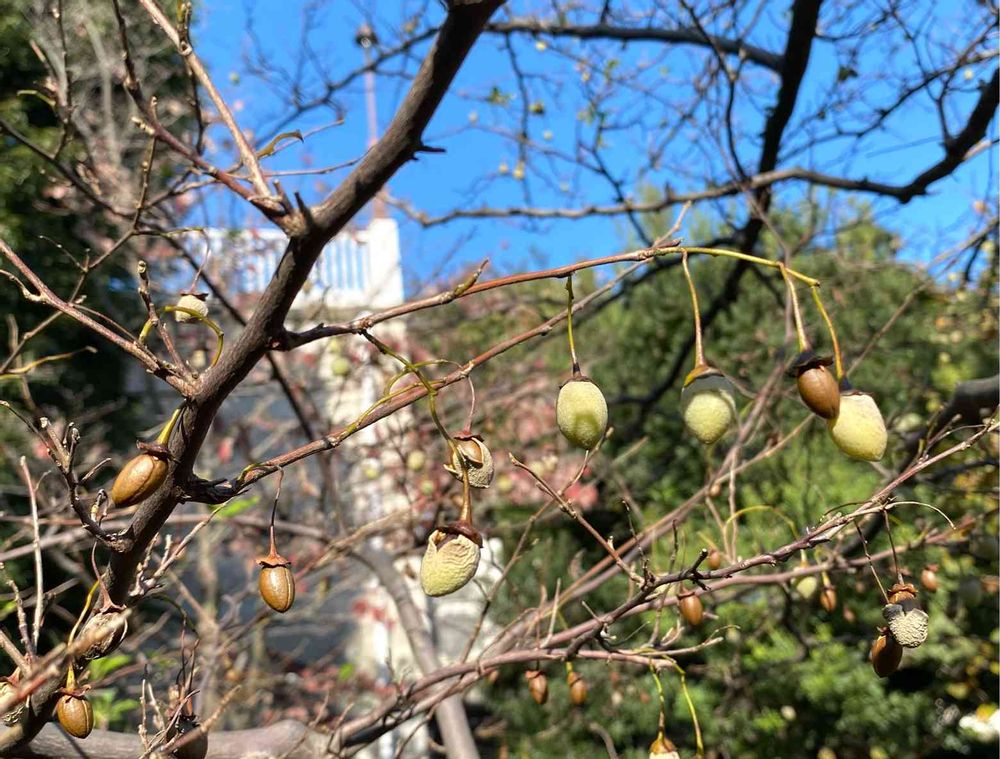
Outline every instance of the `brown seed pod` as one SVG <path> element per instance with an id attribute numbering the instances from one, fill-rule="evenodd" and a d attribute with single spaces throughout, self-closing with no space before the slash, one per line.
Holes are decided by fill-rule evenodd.
<path id="1" fill-rule="evenodd" d="M 454 437 L 457 455 L 453 452 L 450 465 L 445 465 L 445 469 L 461 482 L 465 478 L 462 470 L 467 467 L 470 487 L 482 489 L 489 487 L 492 482 L 495 469 L 492 454 L 480 436 L 469 433 L 460 433 Z M 463 467 L 463 462 L 459 460 L 459 456 L 464 459 L 465 467 Z"/>
<path id="2" fill-rule="evenodd" d="M 901 661 L 903 650 L 886 628 L 882 628 L 878 636 L 873 643 L 870 652 L 870 657 L 873 669 L 877 676 L 884 678 L 896 671 Z"/>
<path id="3" fill-rule="evenodd" d="M 904 605 L 908 602 L 915 600 L 917 593 L 916 587 L 910 583 L 897 583 L 892 586 L 889 591 L 888 600 L 890 604 L 895 604 Z"/>
<path id="4" fill-rule="evenodd" d="M 548 697 L 548 684 L 547 677 L 543 672 L 536 670 L 526 670 L 525 677 L 528 682 L 529 692 L 534 701 L 539 705 L 546 704 Z"/>
<path id="5" fill-rule="evenodd" d="M 295 598 L 295 585 L 294 576 L 290 568 L 291 562 L 277 553 L 272 545 L 271 550 L 267 556 L 258 558 L 258 563 L 261 567 L 259 578 L 259 590 L 262 598 L 269 607 L 280 613 L 287 612 L 293 605 Z"/>
<path id="6" fill-rule="evenodd" d="M 939 581 L 937 576 L 938 564 L 929 564 L 921 571 L 921 583 L 925 590 L 929 592 L 936 592 L 939 588 Z"/>
<path id="7" fill-rule="evenodd" d="M 832 419 L 837 417 L 840 407 L 840 392 L 837 381 L 827 368 L 833 361 L 831 357 L 819 356 L 810 349 L 799 354 L 789 369 L 787 373 L 795 378 L 800 397 L 812 412 L 825 419 Z"/>
<path id="8" fill-rule="evenodd" d="M 197 720 L 195 716 L 182 714 L 178 719 L 175 729 L 171 732 L 170 739 L 185 740 L 182 744 L 173 748 L 170 755 L 176 759 L 204 759 L 208 751 L 208 735 Z"/>
<path id="9" fill-rule="evenodd" d="M 108 603 L 105 608 L 97 612 L 85 623 L 77 637 L 86 646 L 78 657 L 84 661 L 89 661 L 103 657 L 114 651 L 120 646 L 127 634 L 128 628 L 128 620 L 123 607 Z"/>
<path id="10" fill-rule="evenodd" d="M 820 604 L 825 611 L 831 612 L 837 607 L 837 596 L 835 588 L 831 585 L 825 585 L 822 589 L 820 595 Z"/>
<path id="11" fill-rule="evenodd" d="M 569 686 L 569 694 L 572 704 L 576 706 L 581 706 L 585 704 L 588 694 L 588 687 L 584 678 L 578 673 L 574 671 L 570 671 L 567 676 L 567 682 Z"/>
<path id="12" fill-rule="evenodd" d="M 691 590 L 679 596 L 678 606 L 682 617 L 693 627 L 697 627 L 702 624 L 704 617 L 704 612 L 703 605 L 699 596 L 695 595 Z"/>
<path id="13" fill-rule="evenodd" d="M 58 701 L 56 708 L 59 723 L 67 733 L 76 738 L 83 739 L 88 737 L 94 726 L 94 720 L 92 707 L 81 691 L 65 691 Z"/>
<path id="14" fill-rule="evenodd" d="M 707 556 L 706 563 L 711 570 L 716 570 L 720 568 L 722 563 L 722 553 L 717 549 L 712 548 Z"/>
<path id="15" fill-rule="evenodd" d="M 169 467 L 170 455 L 166 447 L 160 444 L 140 443 L 136 444 L 143 452 L 126 463 L 115 479 L 110 494 L 116 506 L 127 507 L 141 502 L 154 493 L 165 481 Z"/>

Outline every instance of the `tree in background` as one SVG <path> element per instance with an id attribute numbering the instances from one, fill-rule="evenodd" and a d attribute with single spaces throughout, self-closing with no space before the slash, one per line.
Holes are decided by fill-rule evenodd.
<path id="1" fill-rule="evenodd" d="M 1 211 L 4 296 L 13 304 L 3 378 L 20 392 L 5 429 L 6 482 L 17 482 L 4 561 L 15 569 L 2 645 L 14 673 L 3 692 L 0 755 L 348 756 L 413 718 L 432 720 L 447 756 L 670 755 L 672 742 L 684 755 L 969 756 L 996 692 L 996 230 L 994 182 L 962 212 L 954 244 L 906 242 L 880 216 L 931 192 L 939 182 L 994 158 L 992 132 L 999 90 L 991 8 L 970 2 L 957 33 L 934 7 L 702 4 L 634 11 L 616 5 L 508 6 L 485 0 L 368 22 L 357 38 L 369 55 L 359 69 L 334 49 L 310 4 L 295 66 L 282 65 L 292 47 L 252 27 L 250 71 L 278 92 L 279 115 L 253 131 L 203 59 L 191 3 L 92 4 L 79 0 L 5 12 L 3 34 L 34 43 L 7 47 L 0 119 L 10 202 Z M 628 243 L 572 263 L 490 278 L 483 263 L 393 309 L 302 328 L 287 317 L 325 246 L 375 200 L 428 229 L 521 223 L 541 231 L 621 219 Z M 263 655 L 258 631 L 282 622 L 261 611 L 246 623 L 235 612 L 258 580 L 227 589 L 210 569 L 215 552 L 260 558 L 260 592 L 272 610 L 288 611 L 297 585 L 336 597 L 328 573 L 371 572 L 393 598 L 420 673 L 395 673 L 391 689 L 352 676 L 350 661 Z M 168 267 L 199 269 L 183 235 L 230 202 L 287 236 L 285 253 L 259 299 L 240 303 L 230 283 L 193 273 L 213 294 L 208 304 L 158 277 Z M 442 662 L 399 569 L 399 559 L 424 554 L 420 580 L 428 595 L 446 594 L 470 579 L 483 535 L 503 539 L 502 563 L 479 608 L 492 633 Z M 384 133 L 362 156 L 324 168 L 309 167 L 297 141 L 340 119 L 353 84 L 370 72 L 408 82 Z M 408 508 L 372 523 L 346 524 L 332 459 L 344 442 L 375 425 Z M 333 425 L 306 379 L 314 352 L 340 349 L 389 380 L 378 402 L 350 423 Z M 121 371 L 77 352 L 82 341 L 133 367 L 173 399 L 133 433 L 156 442 L 125 454 L 116 435 L 129 433 L 124 407 L 103 430 L 79 406 L 122 394 Z M 291 405 L 297 426 L 261 458 L 249 446 L 219 447 L 259 421 L 231 412 L 242 391 L 262 386 Z M 450 190 L 408 198 L 384 189 L 425 166 Z M 203 330 L 221 353 L 200 365 L 174 325 L 177 315 Z M 851 157 L 901 147 L 911 160 L 877 175 Z M 310 519 L 275 519 L 262 505 L 306 498 Z M 796 369 L 828 388 L 806 408 L 797 398 Z M 827 384 L 845 379 L 876 396 L 886 440 L 866 398 Z M 467 147 L 499 158 L 482 175 L 469 175 Z M 926 619 L 928 640 L 894 661 L 900 639 L 912 645 Z M 484 681 L 480 705 L 470 713 L 462 697 Z M 467 56 L 491 75 L 462 79 Z M 830 368 L 800 356 L 808 347 L 830 357 Z M 559 113 L 573 122 L 557 135 L 548 124 Z M 460 97 L 475 104 L 472 114 L 448 110 Z M 108 730 L 92 730 L 91 702 Z M 331 190 L 309 182 L 342 174 Z M 434 117 L 453 122 L 431 138 Z M 391 331 L 405 317 L 407 338 Z"/>

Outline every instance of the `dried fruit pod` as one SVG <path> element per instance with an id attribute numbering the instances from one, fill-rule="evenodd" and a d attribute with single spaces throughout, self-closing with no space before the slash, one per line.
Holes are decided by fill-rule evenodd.
<path id="1" fill-rule="evenodd" d="M 832 439 L 839 449 L 847 455 L 861 460 L 878 461 L 883 457 L 887 444 L 887 432 L 882 414 L 871 395 L 852 390 L 842 392 L 839 415 L 834 419 L 828 420 L 828 428 Z"/>
<path id="2" fill-rule="evenodd" d="M 649 759 L 679 759 L 679 753 L 674 744 L 661 733 L 660 733 L 651 745 L 649 751 Z"/>
<path id="3" fill-rule="evenodd" d="M 4 724 L 9 727 L 17 724 L 24 712 L 27 701 L 26 699 L 16 705 L 9 711 L 3 714 L 1 719 Z M 13 693 L 18 683 L 18 674 L 16 670 L 13 675 L 8 677 L 0 677 L 0 700 L 4 700 Z"/>
<path id="4" fill-rule="evenodd" d="M 812 412 L 825 419 L 833 419 L 838 416 L 841 400 L 841 396 L 837 381 L 827 368 L 832 362 L 832 358 L 818 355 L 810 350 L 801 352 L 788 370 L 788 374 L 796 378 L 797 387 L 800 397 Z"/>
<path id="5" fill-rule="evenodd" d="M 495 469 L 492 454 L 480 436 L 467 433 L 461 433 L 455 436 L 455 451 L 452 452 L 451 465 L 445 465 L 445 469 L 461 482 L 464 478 L 463 469 L 467 469 L 470 487 L 482 489 L 488 488 L 492 482 Z M 459 459 L 459 455 L 464 461 L 464 465 Z"/>
<path id="6" fill-rule="evenodd" d="M 691 590 L 679 596 L 678 606 L 682 617 L 693 627 L 697 627 L 702 624 L 704 617 L 704 612 L 703 605 L 699 596 L 695 595 Z"/>
<path id="7" fill-rule="evenodd" d="M 154 493 L 165 481 L 169 467 L 170 456 L 165 446 L 158 444 L 137 443 L 143 452 L 126 463 L 115 479 L 110 494 L 113 501 L 119 507 L 127 507 L 141 502 Z"/>
<path id="8" fill-rule="evenodd" d="M 75 691 L 73 692 L 64 692 L 57 702 L 56 710 L 59 723 L 68 734 L 79 739 L 84 739 L 88 737 L 94 726 L 94 720 L 92 707 L 82 692 Z"/>
<path id="9" fill-rule="evenodd" d="M 730 380 L 716 369 L 704 365 L 692 371 L 687 377 L 681 396 L 681 410 L 685 426 L 702 444 L 709 445 L 719 440 L 733 424 L 737 415 L 735 401 L 735 389 Z"/>
<path id="10" fill-rule="evenodd" d="M 525 677 L 528 682 L 529 692 L 534 701 L 541 706 L 546 703 L 548 698 L 548 684 L 547 677 L 543 672 L 536 670 L 526 670 Z"/>
<path id="11" fill-rule="evenodd" d="M 883 606 L 883 616 L 887 622 L 892 636 L 899 645 L 908 648 L 917 648 L 925 642 L 928 634 L 928 615 L 921 609 L 913 607 L 908 609 L 903 605 L 892 603 Z"/>
<path id="12" fill-rule="evenodd" d="M 295 599 L 295 586 L 294 575 L 290 568 L 290 561 L 275 552 L 273 548 L 268 555 L 258 559 L 258 563 L 261 567 L 259 578 L 259 591 L 262 598 L 269 607 L 280 613 L 286 613 L 292 606 Z"/>
<path id="13" fill-rule="evenodd" d="M 722 563 L 722 553 L 717 549 L 713 549 L 710 550 L 706 559 L 707 566 L 712 570 L 716 570 L 720 568 Z"/>
<path id="14" fill-rule="evenodd" d="M 78 656 L 82 661 L 90 661 L 108 655 L 120 646 L 127 634 L 128 628 L 128 619 L 123 606 L 109 605 L 96 613 L 84 624 L 77 637 L 86 647 Z"/>
<path id="15" fill-rule="evenodd" d="M 594 448 L 604 436 L 608 421 L 608 409 L 603 393 L 593 381 L 581 375 L 576 375 L 562 385 L 558 396 L 556 410 L 559 429 L 566 439 L 576 447 L 589 450 Z"/>
<path id="16" fill-rule="evenodd" d="M 208 735 L 197 720 L 195 716 L 182 714 L 178 719 L 175 729 L 171 732 L 169 739 L 185 739 L 184 743 L 172 749 L 171 754 L 176 759 L 204 759 L 208 751 Z"/>
<path id="17" fill-rule="evenodd" d="M 578 673 L 571 670 L 567 675 L 567 682 L 569 686 L 569 694 L 571 703 L 576 706 L 581 706 L 585 704 L 588 696 L 588 687 L 584 678 Z"/>
<path id="18" fill-rule="evenodd" d="M 888 595 L 888 602 L 891 604 L 899 604 L 905 607 L 909 604 L 910 607 L 914 606 L 917 593 L 916 587 L 910 583 L 897 583 L 890 587 Z"/>
<path id="19" fill-rule="evenodd" d="M 176 321 L 182 323 L 189 323 L 205 317 L 208 315 L 207 293 L 193 293 L 185 292 L 180 295 L 175 305 L 178 308 L 186 309 L 195 313 L 189 313 L 180 310 L 174 311 L 174 316 Z"/>
<path id="20" fill-rule="evenodd" d="M 883 628 L 873 643 L 870 652 L 870 657 L 873 669 L 877 676 L 884 678 L 890 675 L 897 670 L 902 658 L 903 649 L 887 629 Z"/>
<path id="21" fill-rule="evenodd" d="M 837 596 L 835 588 L 831 585 L 825 585 L 822 589 L 819 600 L 823 609 L 828 612 L 832 612 L 837 607 Z"/>
<path id="22" fill-rule="evenodd" d="M 925 590 L 929 592 L 936 592 L 939 588 L 939 581 L 937 576 L 938 564 L 931 564 L 926 566 L 921 573 L 921 583 Z"/>
<path id="23" fill-rule="evenodd" d="M 425 594 L 432 597 L 444 596 L 454 592 L 465 586 L 475 574 L 480 560 L 482 538 L 470 523 L 459 520 L 449 525 L 436 529 L 429 537 L 426 551 L 421 562 L 420 575 L 421 586 Z"/>

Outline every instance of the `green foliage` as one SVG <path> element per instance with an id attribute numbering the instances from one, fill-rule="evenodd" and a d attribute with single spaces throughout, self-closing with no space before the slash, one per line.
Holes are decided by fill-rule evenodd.
<path id="1" fill-rule="evenodd" d="M 897 499 L 932 504 L 954 520 L 994 513 L 985 526 L 976 528 L 978 553 L 962 541 L 903 553 L 901 566 L 915 581 L 925 563 L 939 563 L 940 590 L 920 597 L 931 618 L 930 640 L 918 650 L 905 652 L 902 668 L 887 680 L 873 675 L 867 653 L 881 619 L 882 600 L 869 569 L 831 574 L 840 602 L 831 614 L 786 588 L 750 585 L 726 604 L 704 599 L 711 618 L 698 633 L 686 632 L 679 644 L 695 644 L 717 629 L 723 641 L 681 661 L 710 757 L 815 756 L 823 748 L 839 757 L 970 756 L 983 748 L 957 724 L 961 716 L 996 706 L 998 639 L 996 591 L 972 593 L 996 571 L 995 441 L 958 460 L 973 464 L 967 472 L 941 480 L 929 476 L 898 490 Z M 990 278 L 964 286 L 937 280 L 895 258 L 895 237 L 873 223 L 870 210 L 862 206 L 829 245 L 803 251 L 794 257 L 794 268 L 823 280 L 824 301 L 836 325 L 847 363 L 856 386 L 874 393 L 890 428 L 890 450 L 883 464 L 890 470 L 905 463 L 904 437 L 945 403 L 958 381 L 992 374 L 997 364 L 996 289 Z M 620 545 L 630 534 L 619 483 L 627 483 L 632 520 L 645 525 L 674 509 L 702 485 L 707 471 L 720 465 L 722 450 L 705 450 L 684 431 L 679 412 L 680 381 L 691 365 L 679 365 L 676 380 L 658 394 L 691 330 L 690 302 L 679 269 L 668 266 L 597 313 L 577 322 L 575 332 L 584 367 L 608 396 L 615 433 L 594 465 L 614 458 L 614 470 L 588 519 Z M 808 419 L 805 430 L 783 449 L 737 477 L 734 501 L 739 529 L 735 552 L 743 558 L 782 545 L 825 516 L 870 496 L 884 477 L 877 469 L 842 456 L 829 439 L 823 420 L 810 419 L 791 382 L 781 377 L 779 396 L 767 412 L 762 431 L 743 451 L 743 461 Z M 507 720 L 510 757 L 603 756 L 602 727 L 623 757 L 645 757 L 656 732 L 658 706 L 650 675 L 632 666 L 576 662 L 591 684 L 591 699 L 582 710 L 568 706 L 560 665 L 543 663 L 553 696 L 543 708 L 530 701 L 521 671 L 505 672 L 489 697 L 495 711 Z M 791 359 L 784 329 L 785 291 L 776 271 L 744 274 L 739 296 L 706 331 L 707 356 L 751 395 Z M 604 556 L 591 537 L 564 518 L 540 523 L 492 611 L 497 621 L 508 622 L 545 589 L 548 598 Z M 703 546 L 722 545 L 718 524 L 700 503 L 677 533 L 678 565 L 691 562 Z M 662 672 L 667 694 L 667 733 L 686 757 L 695 755 L 693 724 L 675 674 Z M 945 525 L 944 518 L 925 506 L 907 504 L 891 512 L 893 538 L 902 547 Z M 720 292 L 734 262 L 695 256 L 691 267 L 704 306 Z M 647 641 L 658 615 L 619 621 L 608 633 L 626 647 Z M 599 587 L 585 597 L 594 614 L 616 607 L 629 593 L 623 579 Z M 807 291 L 799 293 L 810 336 L 822 352 L 831 344 Z M 673 537 L 656 542 L 648 553 L 653 570 L 665 571 L 674 555 Z M 563 369 L 567 357 L 562 336 L 556 336 L 538 367 Z M 773 214 L 787 239 L 799 239 L 802 215 L 790 211 Z M 524 525 L 524 509 L 500 508 L 491 517 L 498 524 Z M 591 618 L 579 604 L 569 604 L 555 629 Z M 551 313 L 558 308 L 558 285 L 538 285 L 551 300 Z M 712 231 L 695 222 L 688 239 L 711 239 Z M 675 623 L 676 611 L 659 614 L 660 635 Z M 872 552 L 889 549 L 884 529 L 872 538 Z M 728 518 L 728 487 L 713 502 Z M 878 564 L 883 583 L 891 584 L 891 563 Z M 776 257 L 774 239 L 764 237 L 765 254 Z"/>

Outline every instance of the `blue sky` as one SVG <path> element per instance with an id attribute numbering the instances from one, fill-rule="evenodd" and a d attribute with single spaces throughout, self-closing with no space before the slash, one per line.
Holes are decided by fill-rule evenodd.
<path id="1" fill-rule="evenodd" d="M 606 183 L 582 176 L 571 177 L 569 193 L 529 165 L 527 183 L 509 175 L 518 160 L 516 149 L 483 130 L 469 131 L 473 118 L 477 127 L 502 128 L 514 123 L 522 101 L 500 38 L 488 35 L 479 42 L 427 132 L 426 141 L 447 151 L 406 165 L 391 183 L 391 191 L 432 213 L 454 208 L 524 203 L 526 193 L 541 206 L 576 206 L 589 202 L 612 203 L 615 195 Z M 247 72 L 247 65 L 261 50 L 263 59 L 292 71 L 308 58 L 300 41 L 308 8 L 308 36 L 317 55 L 335 78 L 361 63 L 361 54 L 352 37 L 363 16 L 356 6 L 341 2 L 207 0 L 197 14 L 196 45 L 245 128 L 264 134 L 283 112 L 288 85 L 276 80 L 267 83 Z M 404 265 L 409 276 L 423 280 L 490 257 L 496 272 L 605 254 L 622 249 L 629 226 L 623 217 L 528 224 L 507 218 L 462 222 L 426 230 L 396 214 L 403 225 Z M 920 262 L 970 233 L 973 201 L 984 199 L 994 208 L 996 152 L 989 150 L 932 187 L 932 194 L 903 206 L 892 200 L 872 199 L 879 221 L 901 234 L 907 256 Z M 901 184 L 941 157 L 936 112 L 927 101 L 908 106 L 904 117 L 857 152 L 841 141 L 788 158 L 782 165 L 821 165 L 825 171 Z M 532 138 L 555 149 L 571 149 L 579 122 L 572 78 L 578 74 L 560 57 L 525 37 L 516 44 L 520 64 L 532 78 L 530 96 L 546 103 L 546 114 L 531 121 Z M 356 158 L 364 150 L 366 130 L 362 83 L 359 78 L 338 96 L 345 120 L 268 159 L 267 168 L 278 169 L 339 164 Z M 694 155 L 666 155 L 661 167 L 631 167 L 649 136 L 641 129 L 614 134 L 607 154 L 610 164 L 626 183 L 638 179 L 684 191 L 689 168 L 714 150 L 691 135 Z M 649 65 L 649 81 L 671 88 L 698 74 L 707 52 L 700 48 L 648 44 L 620 53 L 621 67 Z M 824 98 L 845 62 L 837 59 L 831 42 L 816 42 L 797 114 Z M 376 31 L 393 29 L 415 14 L 421 23 L 442 18 L 439 4 L 380 4 L 373 13 Z M 779 53 L 784 43 L 787 3 L 767 3 L 751 40 Z M 403 63 L 391 62 L 377 85 L 380 128 L 385 126 L 406 91 L 407 79 L 398 75 Z M 932 35 L 947 36 L 967 22 L 962 3 L 918 4 Z M 872 45 L 853 64 L 863 76 L 889 64 L 905 68 L 908 50 L 884 50 Z M 244 224 L 254 217 L 237 202 L 215 198 L 205 207 L 213 223 Z M 975 97 L 974 86 L 991 75 L 995 59 L 969 69 L 968 95 L 954 101 L 954 123 L 964 116 Z M 331 122 L 331 110 L 309 113 L 285 128 L 306 131 Z M 771 72 L 749 72 L 749 86 L 760 89 L 763 103 L 775 96 Z M 307 199 L 316 200 L 322 190 L 315 177 L 284 180 L 286 188 L 299 188 Z M 472 99 L 494 87 L 512 97 L 506 110 Z M 748 110 L 737 114 L 752 134 L 765 115 Z M 783 203 L 801 197 L 802 185 L 784 184 L 779 196 Z M 750 169 L 755 166 L 757 147 L 744 143 L 739 152 Z M 884 86 L 874 82 L 860 97 L 877 97 Z M 328 186 L 346 175 L 346 170 L 321 178 Z M 622 112 L 642 107 L 641 101 L 621 101 Z M 801 141 L 794 128 L 786 135 L 788 147 Z M 247 32 L 247 19 L 252 16 L 257 45 Z M 415 69 L 417 57 L 404 66 L 408 73 Z M 415 49 L 415 57 L 427 50 L 426 43 Z M 502 163 L 509 173 L 497 176 Z"/>

